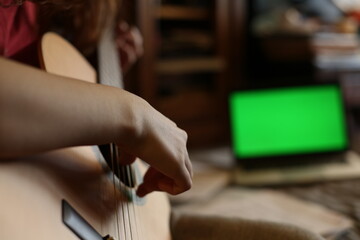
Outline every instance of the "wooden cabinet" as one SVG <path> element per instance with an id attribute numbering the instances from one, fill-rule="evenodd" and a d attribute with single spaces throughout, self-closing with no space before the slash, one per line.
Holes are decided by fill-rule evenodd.
<path id="1" fill-rule="evenodd" d="M 137 88 L 136 92 L 161 112 L 173 120 L 182 128 L 189 133 L 189 147 L 198 147 L 221 143 L 228 140 L 227 97 L 229 90 L 231 49 L 230 48 L 230 22 L 231 4 L 234 0 L 140 0 L 136 1 L 137 23 L 144 37 L 145 54 L 138 64 Z"/>

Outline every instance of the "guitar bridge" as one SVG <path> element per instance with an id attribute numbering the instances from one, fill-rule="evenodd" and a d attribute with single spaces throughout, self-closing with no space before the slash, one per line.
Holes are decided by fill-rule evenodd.
<path id="1" fill-rule="evenodd" d="M 66 200 L 62 200 L 62 219 L 64 224 L 78 237 L 82 240 L 117 240 L 109 235 L 105 235 L 107 236 L 103 237 L 84 219 Z"/>

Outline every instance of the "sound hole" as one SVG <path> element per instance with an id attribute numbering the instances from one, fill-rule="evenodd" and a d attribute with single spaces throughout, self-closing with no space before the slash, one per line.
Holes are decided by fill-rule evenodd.
<path id="1" fill-rule="evenodd" d="M 131 165 L 127 165 L 123 166 L 117 164 L 117 160 L 114 156 L 115 156 L 115 151 L 111 149 L 113 145 L 101 145 L 99 147 L 104 158 L 108 166 L 123 184 L 130 188 L 134 188 L 136 185 L 136 181 L 135 174 Z M 113 160 L 111 154 L 114 154 L 113 158 L 114 158 Z"/>

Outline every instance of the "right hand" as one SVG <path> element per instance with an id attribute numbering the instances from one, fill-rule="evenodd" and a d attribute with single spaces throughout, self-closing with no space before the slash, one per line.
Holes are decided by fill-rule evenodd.
<path id="1" fill-rule="evenodd" d="M 191 164 L 186 147 L 187 137 L 186 132 L 177 127 L 176 124 L 167 118 L 152 107 L 145 101 L 140 98 L 138 98 L 132 108 L 134 112 L 132 121 L 136 124 L 133 133 L 124 141 L 119 140 L 118 144 L 122 153 L 120 157 L 120 163 L 125 164 L 132 162 L 137 157 L 148 163 L 150 166 L 144 177 L 144 182 L 138 187 L 137 194 L 142 197 L 151 192 L 156 191 L 163 191 L 173 195 L 179 194 L 191 188 L 192 182 L 192 177 L 193 173 Z"/>

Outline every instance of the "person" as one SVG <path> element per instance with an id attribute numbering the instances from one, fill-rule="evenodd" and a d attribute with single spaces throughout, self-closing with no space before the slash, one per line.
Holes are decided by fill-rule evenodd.
<path id="1" fill-rule="evenodd" d="M 0 159 L 13 159 L 18 157 L 27 156 L 72 146 L 97 145 L 116 142 L 122 152 L 119 162 L 123 164 L 131 163 L 137 157 L 148 163 L 149 167 L 144 177 L 144 181 L 137 189 L 138 196 L 144 196 L 153 191 L 164 191 L 171 194 L 179 194 L 189 189 L 192 184 L 192 168 L 186 145 L 188 135 L 169 119 L 157 111 L 143 99 L 125 90 L 98 84 L 93 84 L 47 73 L 33 66 L 38 66 L 36 51 L 37 42 L 42 32 L 49 28 L 48 23 L 60 23 L 63 33 L 87 56 L 93 54 L 104 26 L 104 18 L 115 9 L 114 16 L 118 16 L 116 11 L 120 8 L 119 2 L 112 0 L 35 0 L 31 1 L 7 0 L 0 0 L 0 81 Z M 141 45 L 141 41 L 135 42 L 131 37 L 135 32 L 119 21 L 116 40 L 124 63 L 130 65 L 142 51 L 134 52 Z M 123 66 L 126 70 L 129 66 Z"/>

